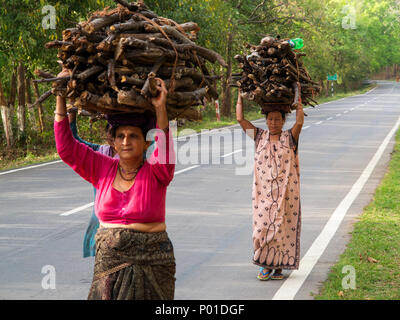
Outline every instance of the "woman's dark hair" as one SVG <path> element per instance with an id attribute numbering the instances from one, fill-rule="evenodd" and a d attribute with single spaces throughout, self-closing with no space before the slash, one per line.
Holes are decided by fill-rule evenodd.
<path id="1" fill-rule="evenodd" d="M 147 134 L 151 129 L 156 128 L 156 119 L 153 113 L 147 110 L 143 113 L 122 113 L 107 115 L 106 119 L 111 126 L 110 132 L 113 138 L 117 137 L 116 136 L 116 131 L 118 127 L 123 126 L 128 126 L 137 127 L 141 129 L 145 141 Z"/>
<path id="2" fill-rule="evenodd" d="M 138 127 L 140 128 L 144 138 L 145 141 L 146 139 L 146 137 L 149 130 L 149 128 L 144 126 L 137 126 L 129 125 L 129 126 Z M 121 126 L 126 126 L 128 125 L 122 124 L 120 125 L 116 125 L 111 128 L 110 132 L 113 138 L 115 139 L 116 135 L 116 130 Z"/>
<path id="3" fill-rule="evenodd" d="M 283 121 L 284 120 L 285 122 L 286 117 L 286 113 L 283 111 L 278 111 L 281 113 Z M 266 120 L 268 116 L 268 114 L 271 112 L 266 112 L 265 115 Z M 270 111 L 273 112 L 275 111 Z"/>
<path id="4" fill-rule="evenodd" d="M 111 125 L 108 123 L 107 122 L 105 130 L 107 134 L 108 133 L 109 133 L 111 129 Z"/>

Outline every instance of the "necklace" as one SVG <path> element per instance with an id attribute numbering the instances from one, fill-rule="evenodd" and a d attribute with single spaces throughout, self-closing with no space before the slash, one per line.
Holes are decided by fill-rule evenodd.
<path id="1" fill-rule="evenodd" d="M 133 181 L 135 178 L 139 169 L 141 168 L 142 164 L 137 168 L 134 171 L 130 172 L 126 172 L 118 163 L 118 170 L 120 175 L 123 180 L 128 181 Z M 133 174 L 133 177 L 129 179 L 125 177 L 124 177 L 123 173 L 125 173 L 129 175 Z"/>

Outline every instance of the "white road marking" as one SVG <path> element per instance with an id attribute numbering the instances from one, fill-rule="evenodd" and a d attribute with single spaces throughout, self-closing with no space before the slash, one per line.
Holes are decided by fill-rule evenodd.
<path id="1" fill-rule="evenodd" d="M 336 118 L 337 117 L 341 116 L 341 114 L 336 114 Z"/>
<path id="2" fill-rule="evenodd" d="M 304 130 L 310 127 L 311 126 L 305 126 L 307 127 L 303 127 L 303 131 Z"/>
<path id="3" fill-rule="evenodd" d="M 295 296 L 332 239 L 335 234 L 348 210 L 361 191 L 368 180 L 374 169 L 380 159 L 390 140 L 400 126 L 400 116 L 394 126 L 385 138 L 375 154 L 351 189 L 335 210 L 328 221 L 324 228 L 315 240 L 303 258 L 301 259 L 299 269 L 292 272 L 290 275 L 274 295 L 273 300 L 292 300 Z"/>
<path id="4" fill-rule="evenodd" d="M 25 167 L 17 169 L 15 169 L 3 172 L 0 172 L 0 175 L 3 175 L 20 171 L 36 168 L 45 166 L 62 162 L 62 160 L 55 160 L 57 161 L 48 162 L 36 165 Z"/>
<path id="5" fill-rule="evenodd" d="M 71 210 L 60 214 L 60 216 L 67 216 L 84 210 L 94 205 L 94 202 L 93 202 L 86 204 L 77 208 Z"/>
<path id="6" fill-rule="evenodd" d="M 60 214 L 60 216 L 69 216 L 69 215 L 77 213 L 93 206 L 94 204 L 94 202 L 92 202 L 76 208 Z M 195 165 L 178 171 L 173 174 L 176 175 L 177 175 L 188 171 L 196 168 L 200 166 L 201 165 Z"/>
<path id="7" fill-rule="evenodd" d="M 181 173 L 186 172 L 190 170 L 194 169 L 198 167 L 200 167 L 200 165 L 195 165 L 190 167 L 189 167 L 178 171 L 173 174 L 176 175 L 177 175 Z"/>
<path id="8" fill-rule="evenodd" d="M 328 120 L 332 120 L 334 118 L 330 117 L 328 118 L 326 119 Z"/>
<path id="9" fill-rule="evenodd" d="M 324 122 L 322 121 L 320 121 L 315 124 L 318 125 Z"/>
<path id="10" fill-rule="evenodd" d="M 238 149 L 240 150 L 237 150 L 233 152 L 226 154 L 220 157 L 223 158 L 224 158 L 234 154 L 242 151 L 242 149 Z"/>
<path id="11" fill-rule="evenodd" d="M 344 112 L 344 113 L 348 113 L 350 111 L 347 110 L 345 111 Z"/>

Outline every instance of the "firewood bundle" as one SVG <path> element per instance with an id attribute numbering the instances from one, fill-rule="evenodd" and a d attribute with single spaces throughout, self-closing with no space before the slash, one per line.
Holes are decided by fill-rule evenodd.
<path id="1" fill-rule="evenodd" d="M 70 71 L 70 77 L 55 78 L 38 70 L 36 74 L 45 78 L 36 82 L 53 81 L 51 93 L 46 94 L 62 95 L 71 101 L 75 107 L 94 113 L 109 114 L 113 113 L 155 111 L 150 99 L 157 94 L 156 77 L 164 79 L 168 91 L 167 102 L 167 112 L 170 119 L 177 117 L 195 121 L 201 117 L 200 112 L 194 107 L 204 103 L 204 99 L 217 99 L 218 95 L 215 89 L 215 82 L 219 76 L 211 76 L 206 67 L 206 60 L 226 66 L 224 59 L 216 52 L 200 46 L 195 43 L 197 33 L 200 29 L 196 23 L 190 22 L 180 24 L 170 19 L 157 16 L 142 3 L 129 3 L 119 0 L 113 0 L 119 4 L 115 9 L 106 9 L 93 13 L 87 21 L 81 22 L 74 28 L 63 30 L 63 41 L 53 41 L 46 44 L 46 48 L 58 48 L 58 55 L 63 67 Z"/>
<path id="2" fill-rule="evenodd" d="M 263 38 L 258 46 L 250 45 L 245 46 L 252 51 L 249 55 L 236 55 L 235 58 L 239 63 L 239 67 L 243 70 L 239 73 L 233 74 L 233 80 L 236 81 L 236 85 L 240 88 L 242 97 L 255 102 L 261 107 L 264 112 L 275 111 L 281 110 L 285 112 L 290 112 L 298 107 L 299 95 L 301 95 L 302 104 L 314 106 L 318 103 L 313 99 L 313 95 L 319 93 L 321 88 L 317 82 L 312 81 L 300 58 L 304 53 L 296 52 L 292 49 L 288 41 L 267 36 Z"/>

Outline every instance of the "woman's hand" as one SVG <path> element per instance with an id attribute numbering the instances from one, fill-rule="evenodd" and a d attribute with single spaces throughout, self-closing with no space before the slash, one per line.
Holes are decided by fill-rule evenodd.
<path id="1" fill-rule="evenodd" d="M 66 103 L 66 99 L 60 96 L 57 96 L 56 99 L 55 122 L 56 120 L 57 122 L 61 121 L 67 116 Z M 70 75 L 70 71 L 66 69 L 64 69 L 56 76 L 59 77 L 68 76 Z"/>
<path id="2" fill-rule="evenodd" d="M 76 121 L 78 109 L 76 107 L 72 107 L 68 109 L 68 113 L 69 123 L 75 122 Z"/>
<path id="3" fill-rule="evenodd" d="M 154 78 L 156 79 L 158 83 L 157 87 L 158 95 L 150 100 L 155 108 L 157 120 L 158 127 L 163 130 L 167 129 L 169 125 L 169 124 L 166 107 L 167 93 L 168 93 L 165 84 L 163 80 L 159 78 Z"/>
<path id="4" fill-rule="evenodd" d="M 71 73 L 68 69 L 64 68 L 63 68 L 61 72 L 57 75 L 57 77 L 61 77 L 70 76 Z"/>
<path id="5" fill-rule="evenodd" d="M 298 102 L 296 110 L 296 121 L 291 130 L 293 136 L 297 142 L 299 141 L 299 137 L 304 123 L 304 114 L 302 102 L 301 97 L 301 88 L 299 83 L 297 83 L 297 85 L 299 88 L 299 93 Z"/>
<path id="6" fill-rule="evenodd" d="M 238 88 L 238 95 L 236 107 L 236 118 L 238 122 L 244 120 L 243 109 L 241 93 L 240 88 Z"/>
<path id="7" fill-rule="evenodd" d="M 162 79 L 158 78 L 155 78 L 155 81 L 156 79 L 158 83 L 157 86 L 158 95 L 155 97 L 151 99 L 151 101 L 154 107 L 157 109 L 161 108 L 166 107 L 167 93 L 168 93 L 166 88 L 165 83 Z"/>
<path id="8" fill-rule="evenodd" d="M 236 107 L 236 118 L 238 122 L 244 131 L 250 138 L 254 140 L 255 138 L 256 131 L 256 127 L 249 121 L 244 118 L 243 109 L 242 98 L 240 88 L 238 90 L 238 97 Z"/>

